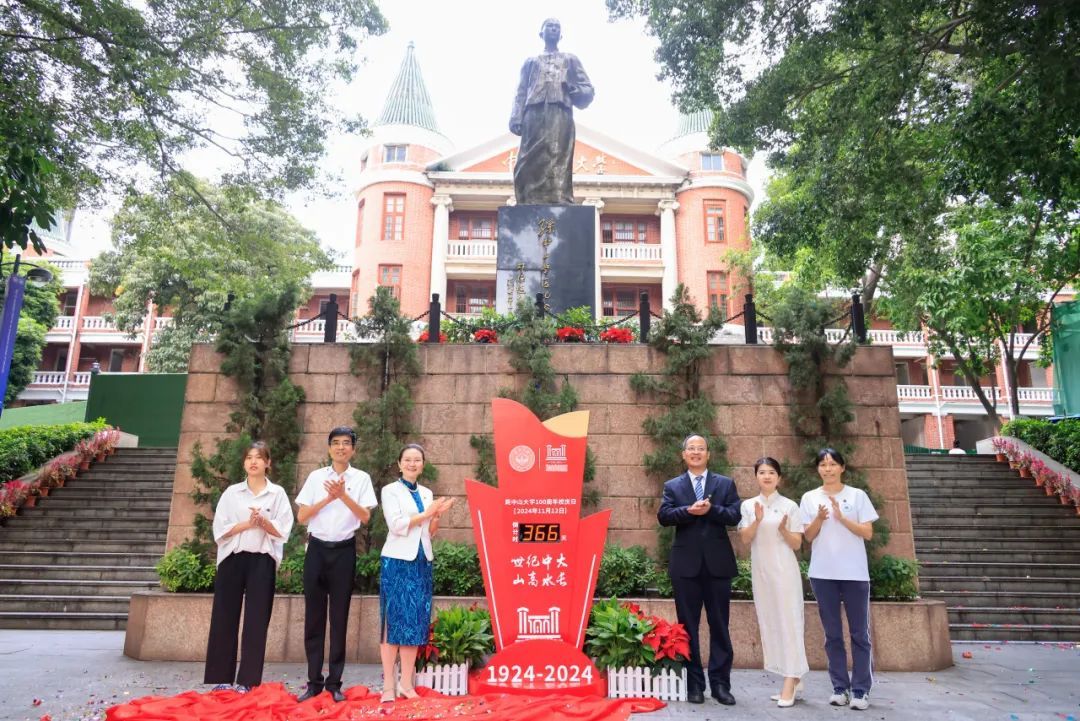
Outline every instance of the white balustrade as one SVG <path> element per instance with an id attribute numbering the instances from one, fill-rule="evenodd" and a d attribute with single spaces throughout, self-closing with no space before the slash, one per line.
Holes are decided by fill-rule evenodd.
<path id="1" fill-rule="evenodd" d="M 352 265 L 346 265 L 338 264 L 333 267 L 333 272 L 338 273 L 344 273 L 351 274 L 353 270 Z"/>
<path id="2" fill-rule="evenodd" d="M 758 342 L 761 344 L 772 344 L 774 340 L 774 333 L 772 327 L 766 327 L 760 326 L 757 328 Z"/>
<path id="3" fill-rule="evenodd" d="M 58 316 L 52 330 L 71 330 L 74 326 L 74 316 Z"/>
<path id="4" fill-rule="evenodd" d="M 64 381 L 65 375 L 65 371 L 50 371 L 48 372 L 35 372 L 30 385 L 62 385 Z"/>
<path id="5" fill-rule="evenodd" d="M 925 345 L 925 334 L 921 331 L 903 331 L 884 329 L 869 329 L 868 336 L 873 343 L 884 345 L 898 345 L 902 344 L 921 345 Z"/>
<path id="6" fill-rule="evenodd" d="M 495 259 L 497 254 L 497 243 L 493 241 L 452 240 L 448 242 L 447 255 L 447 259 Z"/>
<path id="7" fill-rule="evenodd" d="M 84 316 L 82 319 L 82 328 L 85 330 L 98 330 L 115 331 L 117 326 L 109 319 L 103 316 Z"/>
<path id="8" fill-rule="evenodd" d="M 162 329 L 166 327 L 172 326 L 173 322 L 173 317 L 156 317 L 154 320 L 154 330 L 157 331 Z"/>
<path id="9" fill-rule="evenodd" d="M 896 386 L 899 399 L 904 400 L 929 400 L 933 398 L 932 387 L 927 385 L 901 385 Z"/>
<path id="10" fill-rule="evenodd" d="M 42 259 L 60 270 L 65 271 L 85 270 L 88 266 L 88 261 L 83 260 L 60 259 L 50 257 Z"/>
<path id="11" fill-rule="evenodd" d="M 73 374 L 72 375 L 72 385 L 77 386 L 88 386 L 90 383 L 91 372 L 78 372 Z"/>
<path id="12" fill-rule="evenodd" d="M 1054 398 L 1054 388 L 1021 387 L 1017 389 L 1018 399 L 1021 402 L 1053 402 Z"/>
<path id="13" fill-rule="evenodd" d="M 601 261 L 615 260 L 657 262 L 661 261 L 661 245 L 653 243 L 601 243 Z"/>

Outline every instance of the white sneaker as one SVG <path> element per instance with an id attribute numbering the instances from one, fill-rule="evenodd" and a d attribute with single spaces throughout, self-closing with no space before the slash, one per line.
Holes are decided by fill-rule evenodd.
<path id="1" fill-rule="evenodd" d="M 864 695 L 859 696 L 853 696 L 850 701 L 849 707 L 853 710 L 864 710 L 868 709 L 869 705 L 868 697 Z"/>
<path id="2" fill-rule="evenodd" d="M 849 705 L 851 698 L 849 692 L 845 690 L 846 691 L 838 691 L 833 693 L 829 698 L 829 704 L 833 706 L 845 706 Z"/>

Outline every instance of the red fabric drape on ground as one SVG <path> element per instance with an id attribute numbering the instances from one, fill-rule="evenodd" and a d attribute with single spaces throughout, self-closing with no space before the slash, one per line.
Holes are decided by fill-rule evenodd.
<path id="1" fill-rule="evenodd" d="M 413 700 L 400 699 L 392 704 L 380 704 L 378 694 L 361 685 L 345 690 L 347 702 L 335 704 L 327 693 L 300 704 L 280 683 L 263 684 L 245 695 L 230 691 L 202 693 L 191 691 L 169 697 L 147 696 L 107 709 L 106 721 L 351 721 L 368 718 L 395 721 L 455 718 L 459 719 L 482 718 L 500 721 L 626 721 L 632 713 L 648 712 L 663 708 L 666 704 L 655 699 L 611 699 L 596 697 L 549 696 L 545 697 L 494 694 L 482 696 L 449 697 L 424 689 L 420 689 L 421 698 Z"/>

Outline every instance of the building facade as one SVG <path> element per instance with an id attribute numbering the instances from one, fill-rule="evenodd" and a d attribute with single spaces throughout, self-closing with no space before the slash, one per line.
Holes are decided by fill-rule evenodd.
<path id="1" fill-rule="evenodd" d="M 352 263 L 312 277 L 314 296 L 297 318 L 314 318 L 333 292 L 337 294 L 342 313 L 362 312 L 378 286 L 390 287 L 407 315 L 418 316 L 427 310 L 432 294 L 439 294 L 446 312 L 466 318 L 495 305 L 498 208 L 515 203 L 512 176 L 519 139 L 508 132 L 460 152 L 441 131 L 411 43 L 360 160 L 361 173 L 355 195 L 356 222 Z M 574 167 L 575 202 L 595 208 L 597 316 L 615 319 L 637 311 L 639 294 L 647 293 L 653 308 L 665 307 L 680 282 L 703 310 L 713 306 L 734 317 L 742 311 L 741 283 L 729 264 L 730 253 L 749 250 L 749 209 L 755 197 L 746 177 L 747 160 L 732 149 L 710 150 L 707 133 L 710 119 L 705 112 L 682 116 L 672 138 L 654 152 L 644 151 L 578 123 Z M 66 238 L 53 237 L 53 260 L 64 272 L 62 315 L 48 336 L 48 345 L 33 383 L 19 397 L 25 402 L 51 402 L 84 398 L 94 363 L 104 372 L 141 372 L 155 332 L 172 321 L 149 308 L 142 332 L 131 337 L 116 330 L 107 319 L 112 300 L 91 295 L 86 284 L 88 262 L 77 258 Z M 949 449 L 956 438 L 967 448 L 991 433 L 985 412 L 950 358 L 931 358 L 922 333 L 898 333 L 879 321 L 870 330 L 870 342 L 892 346 L 905 443 Z M 1021 415 L 1050 415 L 1052 406 L 1051 374 L 1035 365 L 1039 347 L 1034 344 L 1019 366 Z M 1008 386 L 1001 371 L 984 381 L 990 396 L 1000 398 L 1001 415 L 1007 419 Z M 295 342 L 321 342 L 324 322 L 318 321 L 294 330 Z M 347 322 L 342 324 L 338 340 L 352 340 Z M 759 342 L 770 342 L 771 330 L 760 328 Z"/>

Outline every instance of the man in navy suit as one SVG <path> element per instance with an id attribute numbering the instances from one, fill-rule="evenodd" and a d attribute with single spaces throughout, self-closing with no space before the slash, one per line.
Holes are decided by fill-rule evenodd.
<path id="1" fill-rule="evenodd" d="M 723 705 L 735 705 L 735 699 L 729 690 L 733 653 L 728 627 L 729 619 L 731 579 L 737 574 L 736 560 L 727 532 L 727 526 L 736 526 L 740 519 L 740 501 L 732 478 L 708 471 L 709 450 L 703 435 L 690 435 L 682 442 L 682 457 L 689 471 L 665 483 L 660 507 L 657 516 L 661 526 L 674 526 L 676 530 L 669 561 L 669 573 L 673 586 L 678 621 L 686 628 L 690 638 L 690 659 L 688 663 L 688 701 L 699 704 L 704 702 L 705 676 L 700 656 L 699 631 L 701 611 L 704 605 L 711 635 L 708 677 L 711 695 Z"/>

